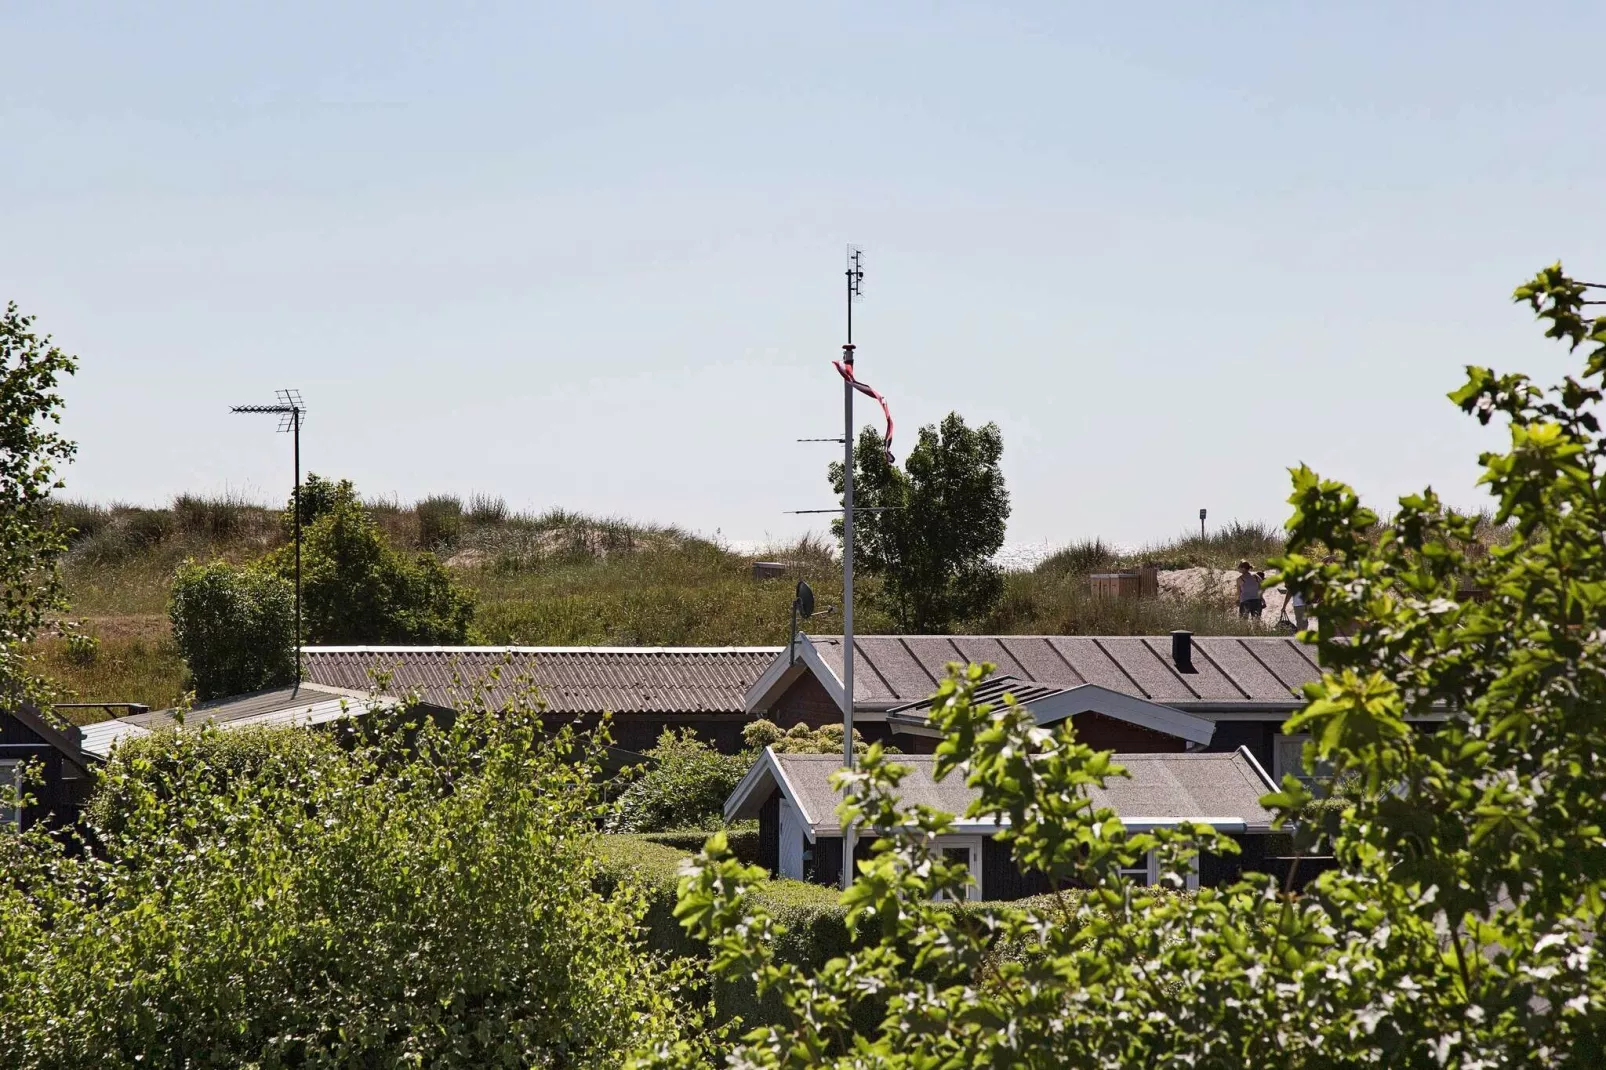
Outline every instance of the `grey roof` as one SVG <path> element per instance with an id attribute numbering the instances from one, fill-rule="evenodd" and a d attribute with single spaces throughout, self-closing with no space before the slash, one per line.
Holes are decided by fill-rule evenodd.
<path id="1" fill-rule="evenodd" d="M 452 708 L 479 683 L 490 703 L 500 706 L 534 687 L 550 712 L 568 714 L 611 712 L 618 715 L 674 713 L 744 714 L 744 695 L 784 647 L 384 647 L 364 647 L 308 647 L 302 653 L 308 680 L 358 690 L 371 689 L 374 671 L 392 674 L 387 689 L 393 695 L 415 690 L 427 704 Z"/>
<path id="2" fill-rule="evenodd" d="M 108 757 L 114 744 L 123 739 L 147 735 L 165 728 L 211 724 L 223 729 L 288 725 L 313 725 L 368 711 L 368 696 L 358 691 L 315 684 L 303 684 L 266 690 L 197 704 L 186 712 L 181 723 L 174 710 L 151 711 L 94 723 L 81 728 L 84 751 L 101 758 Z"/>
<path id="3" fill-rule="evenodd" d="M 1180 672 L 1171 660 L 1171 636 L 857 636 L 855 640 L 855 705 L 868 709 L 885 709 L 926 699 L 943 676 L 949 662 L 992 662 L 998 673 L 1061 689 L 1090 682 L 1113 691 L 1186 709 L 1194 704 L 1206 708 L 1258 703 L 1295 704 L 1296 689 L 1321 677 L 1311 648 L 1289 637 L 1195 636 L 1192 640 L 1194 673 Z M 815 650 L 840 681 L 842 670 L 841 636 L 810 636 Z"/>
<path id="4" fill-rule="evenodd" d="M 1130 776 L 1110 778 L 1105 788 L 1088 792 L 1095 807 L 1112 809 L 1129 827 L 1139 828 L 1193 821 L 1212 824 L 1226 831 L 1269 832 L 1270 815 L 1258 801 L 1276 788 L 1246 749 L 1223 753 L 1116 753 L 1113 758 Z M 832 833 L 839 828 L 835 810 L 840 797 L 830 786 L 830 776 L 843 764 L 837 755 L 777 754 L 767 750 L 727 804 L 727 816 L 751 816 L 768 793 L 760 790 L 764 768 L 778 768 L 787 792 L 815 833 Z M 934 755 L 899 755 L 893 760 L 912 769 L 899 784 L 899 799 L 906 804 L 924 804 L 954 815 L 962 815 L 977 795 L 957 772 L 940 782 L 932 776 L 936 760 Z"/>

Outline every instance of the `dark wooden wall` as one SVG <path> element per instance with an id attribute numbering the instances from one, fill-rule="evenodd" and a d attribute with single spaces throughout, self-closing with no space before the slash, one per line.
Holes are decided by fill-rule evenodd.
<path id="1" fill-rule="evenodd" d="M 26 829 L 41 821 L 51 825 L 64 825 L 75 821 L 94 785 L 87 773 L 9 712 L 0 710 L 0 759 L 40 763 L 43 781 L 23 785 L 24 793 L 34 797 L 34 804 L 22 809 L 21 826 Z"/>
<path id="2" fill-rule="evenodd" d="M 770 796 L 761 806 L 759 814 L 758 863 L 769 871 L 771 875 L 778 875 L 779 845 L 779 806 L 781 797 L 779 790 L 772 790 Z"/>
<path id="3" fill-rule="evenodd" d="M 1231 752 L 1242 746 L 1246 747 L 1270 776 L 1273 769 L 1273 739 L 1280 729 L 1281 721 L 1236 721 L 1224 719 L 1217 721 L 1212 741 L 1205 749 L 1210 752 Z"/>

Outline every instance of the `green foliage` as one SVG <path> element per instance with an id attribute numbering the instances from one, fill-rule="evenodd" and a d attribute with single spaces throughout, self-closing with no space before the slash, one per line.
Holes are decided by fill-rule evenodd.
<path id="1" fill-rule="evenodd" d="M 607 828 L 614 832 L 656 832 L 674 829 L 716 829 L 724 826 L 723 805 L 752 763 L 752 755 L 724 755 L 697 738 L 693 729 L 665 729 L 654 746 L 643 753 L 653 761 L 636 772 L 635 778 L 619 796 L 614 810 L 607 817 Z"/>
<path id="2" fill-rule="evenodd" d="M 456 496 L 436 495 L 418 502 L 416 509 L 419 527 L 419 543 L 430 550 L 455 548 L 461 535 L 463 523 L 463 513 L 462 502 Z"/>
<path id="3" fill-rule="evenodd" d="M 63 608 L 58 561 L 67 546 L 67 535 L 56 510 L 49 507 L 50 494 L 61 487 L 56 468 L 71 462 L 77 447 L 54 428 L 59 425 L 63 401 L 57 390 L 59 379 L 76 373 L 77 360 L 52 344 L 50 337 L 34 333 L 32 317 L 24 315 L 10 302 L 0 317 L 0 689 L 11 695 L 38 692 L 21 648 L 38 633 L 48 614 Z"/>
<path id="4" fill-rule="evenodd" d="M 1057 577 L 1084 576 L 1096 572 L 1114 568 L 1118 562 L 1118 554 L 1101 539 L 1091 539 L 1072 544 L 1052 554 L 1036 566 L 1034 572 Z"/>
<path id="5" fill-rule="evenodd" d="M 592 784 L 600 754 L 594 742 L 568 732 L 544 735 L 537 709 L 519 704 L 500 710 L 466 709 L 449 728 L 426 723 L 412 733 L 374 723 L 342 747 L 279 746 L 298 730 L 267 733 L 247 761 L 194 729 L 167 734 L 108 769 L 102 791 L 115 797 L 116 826 L 98 830 L 96 849 L 76 856 L 32 832 L 0 844 L 0 1064 L 15 1068 L 230 1067 L 617 1067 L 636 1042 L 696 1041 L 697 1017 L 675 997 L 691 978 L 688 965 L 662 964 L 640 948 L 638 930 L 645 904 L 633 888 L 600 894 Z"/>
<path id="6" fill-rule="evenodd" d="M 458 587 L 434 555 L 424 551 L 409 557 L 394 549 L 351 490 L 349 482 L 343 481 L 317 519 L 304 531 L 302 561 L 304 629 L 309 643 L 446 644 L 464 642 L 473 613 L 473 597 Z M 293 557 L 289 548 L 281 548 L 274 557 L 275 568 L 288 579 L 293 575 Z"/>
<path id="7" fill-rule="evenodd" d="M 881 576 L 886 606 L 904 632 L 939 633 L 986 612 L 1002 594 L 1001 571 L 991 558 L 1002 548 L 1010 505 L 1001 468 L 1002 438 L 996 423 L 970 429 L 957 413 L 950 413 L 940 425 L 922 427 L 901 471 L 887 458 L 883 444 L 872 428 L 864 429 L 854 455 L 855 504 L 867 510 L 855 513 L 855 561 L 867 572 Z M 838 495 L 843 492 L 843 468 L 838 462 L 828 472 Z"/>
<path id="8" fill-rule="evenodd" d="M 937 908 L 932 895 L 955 892 L 967 875 L 933 849 L 952 817 L 898 802 L 899 768 L 874 746 L 854 773 L 841 775 L 843 821 L 883 832 L 843 900 L 848 926 L 873 919 L 877 934 L 814 972 L 775 955 L 781 925 L 757 897 L 763 874 L 734 859 L 716 834 L 682 885 L 677 917 L 710 942 L 717 974 L 750 979 L 788 1009 L 786 1023 L 749 1032 L 730 1061 L 740 1066 L 1245 1066 L 1269 1060 L 1287 1067 L 1596 1067 L 1606 1061 L 1606 974 L 1593 959 L 1606 908 L 1606 839 L 1599 801 L 1606 796 L 1606 541 L 1606 442 L 1595 415 L 1606 370 L 1606 318 L 1583 317 L 1584 288 L 1553 267 L 1519 290 L 1557 337 L 1586 350 L 1583 374 L 1548 391 L 1475 367 L 1453 400 L 1485 421 L 1501 415 L 1510 427 L 1510 449 L 1480 459 L 1510 541 L 1484 550 L 1475 520 L 1446 510 L 1431 491 L 1405 497 L 1387 527 L 1345 486 L 1296 468 L 1283 579 L 1320 606 L 1313 638 L 1326 673 L 1285 730 L 1310 732 L 1305 767 L 1324 762 L 1343 789 L 1340 803 L 1318 801 L 1292 775 L 1266 800 L 1302 851 L 1330 841 L 1339 864 L 1296 896 L 1259 875 L 1183 898 L 1126 885 L 1117 870 L 1153 849 L 1166 882 L 1179 885 L 1198 851 L 1231 851 L 1230 841 L 1200 826 L 1131 834 L 1088 793 L 1121 772 L 1108 755 L 1079 744 L 1069 723 L 1048 735 L 1012 702 L 996 709 L 973 703 L 974 686 L 991 667 L 956 668 L 934 704 L 939 776 L 963 775 L 979 794 L 967 817 L 1008 820 L 1001 834 L 1021 862 L 1088 890 L 977 915 Z M 872 994 L 888 1008 L 877 1029 L 857 1028 L 853 1014 Z M 688 1065 L 696 1058 L 659 1045 L 647 1062 Z M 1407 720 L 1433 711 L 1447 715 L 1437 731 L 1420 731 Z M 1487 596 L 1461 599 L 1468 578 Z"/>
<path id="9" fill-rule="evenodd" d="M 301 504 L 301 522 L 304 529 L 335 509 L 337 505 L 359 503 L 352 480 L 329 480 L 308 471 L 297 493 L 293 493 L 282 514 L 281 522 L 287 535 L 293 530 L 295 519 L 295 509 L 298 493 Z"/>
<path id="10" fill-rule="evenodd" d="M 181 566 L 173 580 L 169 611 L 175 642 L 187 665 L 198 698 L 205 699 L 249 692 L 287 683 L 294 679 L 294 591 L 290 583 L 274 573 L 256 566 L 237 567 L 218 561 L 202 564 L 190 561 Z"/>
<path id="11" fill-rule="evenodd" d="M 742 734 L 744 744 L 755 751 L 769 746 L 777 753 L 843 754 L 843 727 L 839 724 L 828 724 L 814 730 L 802 722 L 795 723 L 790 730 L 783 730 L 768 719 L 758 718 L 745 725 Z M 856 728 L 853 735 L 855 754 L 862 754 L 867 748 Z"/>

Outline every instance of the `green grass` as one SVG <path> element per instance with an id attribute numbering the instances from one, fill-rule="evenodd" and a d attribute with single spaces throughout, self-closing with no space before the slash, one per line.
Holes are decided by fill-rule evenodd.
<path id="1" fill-rule="evenodd" d="M 841 630 L 841 576 L 834 546 L 813 538 L 769 547 L 754 555 L 739 554 L 676 528 L 554 510 L 536 515 L 511 514 L 500 497 L 437 494 L 411 505 L 371 499 L 367 506 L 393 543 L 408 550 L 433 549 L 478 597 L 474 638 L 487 643 L 529 645 L 780 645 L 786 638 L 795 583 L 805 579 L 815 591 L 819 612 L 802 626 L 825 635 Z M 185 496 L 164 509 L 65 501 L 57 505 L 64 520 L 78 529 L 63 567 L 72 615 L 103 642 L 93 662 L 74 661 L 57 640 L 41 640 L 33 651 L 66 700 L 142 702 L 155 708 L 171 705 L 185 689 L 184 670 L 171 641 L 166 614 L 171 574 L 188 557 L 246 562 L 284 544 L 289 534 L 280 509 L 233 498 Z M 1255 632 L 1225 604 L 1097 599 L 1090 596 L 1088 573 L 1151 562 L 1170 567 L 1201 565 L 1228 568 L 1245 556 L 1259 564 L 1282 549 L 1279 531 L 1260 525 L 1230 524 L 1202 540 L 1192 536 L 1123 553 L 1097 541 L 1070 546 L 1030 570 L 1007 573 L 1004 598 L 992 612 L 957 629 L 973 633 L 1154 634 L 1185 627 L 1203 635 Z M 877 580 L 860 576 L 855 619 L 860 633 L 894 631 L 893 621 L 876 606 Z M 778 579 L 754 580 L 753 560 L 784 561 L 788 572 Z"/>

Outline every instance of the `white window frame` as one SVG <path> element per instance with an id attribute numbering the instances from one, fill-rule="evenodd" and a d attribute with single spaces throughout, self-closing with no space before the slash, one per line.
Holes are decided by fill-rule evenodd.
<path id="1" fill-rule="evenodd" d="M 975 901 L 982 899 L 982 877 L 983 837 L 979 835 L 962 835 L 954 834 L 937 836 L 935 844 L 936 850 L 940 854 L 948 850 L 966 849 L 969 853 L 968 865 L 971 878 L 966 888 L 966 900 Z"/>
<path id="2" fill-rule="evenodd" d="M 20 830 L 22 813 L 21 808 L 22 776 L 23 761 L 11 758 L 0 758 L 0 784 L 8 788 L 11 794 L 9 799 L 0 799 L 0 826 L 8 826 Z"/>
<path id="3" fill-rule="evenodd" d="M 1296 756 L 1290 764 L 1284 760 L 1285 750 L 1296 755 L 1302 754 L 1303 745 L 1311 739 L 1309 733 L 1282 734 L 1278 733 L 1273 736 L 1272 776 L 1277 785 L 1281 785 L 1284 774 L 1292 774 L 1308 788 L 1314 789 L 1332 779 L 1331 774 L 1322 772 L 1320 762 L 1316 774 L 1306 775 L 1302 765 L 1302 758 Z"/>
<path id="4" fill-rule="evenodd" d="M 1118 874 L 1127 880 L 1141 885 L 1152 886 L 1159 883 L 1158 861 L 1155 852 L 1151 850 L 1146 853 L 1138 865 L 1130 867 L 1123 867 L 1117 870 Z"/>

